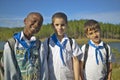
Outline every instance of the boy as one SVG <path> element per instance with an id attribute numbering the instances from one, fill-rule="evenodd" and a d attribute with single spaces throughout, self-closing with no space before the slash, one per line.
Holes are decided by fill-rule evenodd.
<path id="1" fill-rule="evenodd" d="M 70 39 L 66 34 L 65 32 L 68 25 L 67 17 L 64 13 L 60 12 L 55 13 L 52 17 L 52 27 L 54 30 L 54 34 L 49 38 L 45 41 L 44 40 L 44 45 L 45 51 L 43 52 L 45 52 L 47 56 L 46 57 L 48 62 L 49 80 L 79 80 L 80 69 L 79 68 L 79 61 L 82 57 L 81 58 L 82 54 L 82 53 L 78 45 L 75 41 L 74 39 Z"/>
<path id="2" fill-rule="evenodd" d="M 81 49 L 82 49 L 83 52 L 83 56 L 82 60 L 84 65 L 83 66 L 84 72 L 84 76 L 85 80 L 111 80 L 112 64 L 112 55 L 110 51 L 110 46 L 107 44 L 106 44 L 102 41 L 100 36 L 101 32 L 100 26 L 98 22 L 94 20 L 88 20 L 84 25 L 84 31 L 87 37 L 87 38 L 91 39 L 88 42 L 88 48 L 86 49 L 87 44 L 84 44 Z M 106 49 L 107 46 L 107 51 Z"/>
<path id="3" fill-rule="evenodd" d="M 24 30 L 15 34 L 14 35 L 13 37 L 15 41 L 14 47 L 13 51 L 11 46 L 9 45 L 11 44 L 13 44 L 8 41 L 4 46 L 3 59 L 4 63 L 3 61 L 4 67 L 4 80 L 39 80 L 40 78 L 40 66 L 39 51 L 40 53 L 39 48 L 41 43 L 40 42 L 34 35 L 34 34 L 38 33 L 41 27 L 43 22 L 43 18 L 41 14 L 37 12 L 32 12 L 30 13 L 29 13 L 27 17 L 24 19 L 24 23 L 25 25 Z"/>

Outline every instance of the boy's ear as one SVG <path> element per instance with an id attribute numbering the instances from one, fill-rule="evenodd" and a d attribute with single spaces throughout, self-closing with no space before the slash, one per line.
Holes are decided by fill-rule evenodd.
<path id="1" fill-rule="evenodd" d="M 24 24 L 26 24 L 26 17 L 24 20 Z"/>
<path id="2" fill-rule="evenodd" d="M 89 38 L 89 36 L 90 35 L 86 34 L 86 37 Z"/>
<path id="3" fill-rule="evenodd" d="M 51 26 L 53 26 L 53 23 L 51 23 Z"/>
<path id="4" fill-rule="evenodd" d="M 54 28 L 54 24 L 52 23 L 51 22 L 51 27 Z"/>

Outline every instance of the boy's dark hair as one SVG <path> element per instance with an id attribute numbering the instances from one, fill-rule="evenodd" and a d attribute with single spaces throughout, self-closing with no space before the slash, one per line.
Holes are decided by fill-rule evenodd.
<path id="1" fill-rule="evenodd" d="M 42 14 L 41 14 L 38 12 L 32 12 L 28 14 L 26 18 L 30 18 L 28 17 L 34 14 L 40 16 L 41 20 L 41 24 L 42 24 L 44 19 L 43 18 Z"/>
<path id="2" fill-rule="evenodd" d="M 54 19 L 57 18 L 63 18 L 64 19 L 66 23 L 68 23 L 67 19 L 67 15 L 65 13 L 61 12 L 59 12 L 55 13 L 52 17 L 52 25 L 54 23 Z"/>
<path id="3" fill-rule="evenodd" d="M 88 31 L 89 30 L 97 30 L 95 29 L 101 30 L 100 27 L 99 23 L 95 20 L 91 19 L 92 20 L 88 20 L 84 25 L 84 31 L 86 35 Z"/>

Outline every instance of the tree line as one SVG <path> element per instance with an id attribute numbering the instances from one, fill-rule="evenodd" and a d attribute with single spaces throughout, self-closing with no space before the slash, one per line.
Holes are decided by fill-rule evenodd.
<path id="1" fill-rule="evenodd" d="M 80 20 L 70 20 L 68 23 L 67 35 L 70 37 L 72 37 L 76 39 L 81 38 L 85 38 L 85 36 L 83 28 L 84 24 L 86 21 L 87 20 L 82 20 L 82 19 Z M 101 37 L 107 39 L 120 39 L 120 24 L 115 24 L 107 23 L 99 22 L 101 27 L 101 31 L 102 31 Z M 0 27 L 0 39 L 1 41 L 5 40 L 4 41 L 13 36 L 13 34 L 22 30 L 23 30 L 23 27 L 9 28 Z M 44 24 L 38 34 L 35 35 L 36 37 L 44 39 L 43 38 L 49 37 L 53 32 L 53 28 L 52 30 L 51 24 L 45 24 L 45 26 Z"/>

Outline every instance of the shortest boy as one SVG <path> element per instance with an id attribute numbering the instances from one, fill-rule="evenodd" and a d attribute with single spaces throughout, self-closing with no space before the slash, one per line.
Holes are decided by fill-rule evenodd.
<path id="1" fill-rule="evenodd" d="M 90 39 L 87 44 L 84 44 L 81 49 L 82 49 L 83 53 L 83 57 L 82 59 L 83 63 L 84 79 L 87 80 L 111 80 L 112 66 L 112 54 L 110 50 L 110 46 L 102 41 L 101 38 L 100 33 L 101 35 L 101 31 L 100 26 L 98 22 L 94 20 L 88 20 L 84 25 L 84 31 L 87 37 L 88 38 Z"/>

